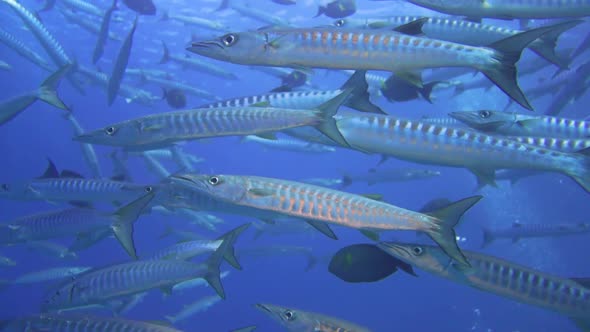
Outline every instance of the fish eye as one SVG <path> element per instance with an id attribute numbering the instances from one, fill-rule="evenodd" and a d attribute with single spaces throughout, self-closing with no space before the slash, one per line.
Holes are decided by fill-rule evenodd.
<path id="1" fill-rule="evenodd" d="M 105 130 L 106 134 L 110 136 L 111 136 L 116 132 L 116 128 L 111 126 L 112 127 L 107 127 Z"/>
<path id="2" fill-rule="evenodd" d="M 219 177 L 213 176 L 209 178 L 208 182 L 212 185 L 217 185 L 220 181 Z"/>
<path id="3" fill-rule="evenodd" d="M 412 248 L 413 255 L 414 253 L 416 256 L 420 256 L 423 252 L 423 251 L 422 247 L 416 247 Z"/>
<path id="4" fill-rule="evenodd" d="M 492 113 L 490 111 L 484 110 L 482 111 L 480 111 L 479 114 L 480 117 L 485 119 L 486 118 L 490 117 Z"/>
<path id="5" fill-rule="evenodd" d="M 146 188 L 144 189 L 146 193 L 151 193 L 153 191 L 153 187 L 149 186 L 146 186 L 148 187 L 144 187 Z"/>
<path id="6" fill-rule="evenodd" d="M 345 22 L 343 19 L 341 19 L 337 20 L 334 24 L 335 26 L 340 27 L 344 26 Z"/>
<path id="7" fill-rule="evenodd" d="M 286 319 L 289 320 L 294 320 L 295 318 L 295 314 L 290 310 L 286 310 L 283 314 Z"/>
<path id="8" fill-rule="evenodd" d="M 235 43 L 236 39 L 237 40 L 236 36 L 232 34 L 229 34 L 222 37 L 222 41 L 225 46 L 230 46 Z"/>

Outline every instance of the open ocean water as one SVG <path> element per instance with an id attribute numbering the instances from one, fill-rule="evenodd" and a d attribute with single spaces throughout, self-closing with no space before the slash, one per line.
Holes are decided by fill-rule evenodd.
<path id="1" fill-rule="evenodd" d="M 221 270 L 231 272 L 222 281 L 227 297 L 206 310 L 173 325 L 182 331 L 226 331 L 254 324 L 258 331 L 283 331 L 282 327 L 253 306 L 257 303 L 271 303 L 324 314 L 365 326 L 373 331 L 397 331 L 566 332 L 579 330 L 564 315 L 518 302 L 446 280 L 415 267 L 417 278 L 399 271 L 376 283 L 346 283 L 328 272 L 328 260 L 339 248 L 356 243 L 372 243 L 356 229 L 332 226 L 339 239 L 335 241 L 310 228 L 304 232 L 262 235 L 255 239 L 256 227 L 252 226 L 237 240 L 236 253 L 243 268 L 240 272 L 223 262 Z M 446 198 L 453 201 L 480 193 L 484 198 L 466 213 L 457 229 L 460 248 L 492 255 L 561 277 L 590 277 L 587 254 L 590 250 L 589 234 L 519 240 L 500 239 L 482 249 L 482 229 L 509 227 L 515 222 L 529 224 L 590 223 L 588 193 L 564 175 L 548 173 L 525 178 L 513 185 L 505 181 L 478 191 L 475 177 L 465 169 L 419 164 L 390 158 L 379 166 L 380 156 L 341 148 L 325 153 L 307 153 L 276 150 L 231 136 L 190 141 L 180 145 L 183 152 L 204 159 L 194 167 L 199 173 L 253 175 L 298 181 L 311 178 L 340 178 L 344 175 L 364 173 L 375 167 L 440 170 L 441 176 L 411 181 L 370 184 L 358 181 L 342 190 L 353 193 L 383 195 L 383 201 L 415 211 L 434 198 Z M 165 71 L 167 78 L 207 91 L 219 100 L 265 93 L 281 85 L 280 79 L 250 67 L 210 59 L 185 51 L 191 40 L 207 40 L 224 33 L 161 18 L 164 13 L 201 17 L 224 24 L 231 31 L 247 31 L 270 25 L 229 9 L 216 12 L 219 0 L 155 0 L 157 15 L 140 16 L 127 68 Z M 93 177 L 63 111 L 39 101 L 0 128 L 0 183 L 10 183 L 42 176 L 49 158 L 59 169 L 73 170 L 86 177 Z M 71 257 L 60 258 L 44 249 L 32 249 L 28 242 L 0 247 L 0 255 L 14 259 L 16 266 L 0 267 L 0 278 L 5 286 L 0 291 L 0 321 L 39 313 L 40 303 L 59 280 L 21 285 L 11 282 L 25 273 L 56 267 L 75 266 L 101 267 L 130 260 L 119 244 L 111 237 Z M 156 98 L 150 106 L 120 96 L 108 107 L 105 88 L 86 80 L 83 96 L 65 79 L 57 91 L 83 128 L 91 131 L 127 119 L 173 110 L 162 97 L 161 85 L 127 74 L 122 84 L 148 91 Z M 421 98 L 407 102 L 390 102 L 373 92 L 371 100 L 391 115 L 415 119 L 426 117 L 446 117 L 448 112 L 486 109 L 502 111 L 508 99 L 498 88 L 470 90 L 456 97 L 452 88 L 434 89 L 432 105 Z M 194 232 L 209 240 L 245 223 L 264 225 L 263 221 L 233 214 L 209 212 L 224 221 L 211 230 L 188 222 L 183 216 L 153 213 L 140 216 L 133 235 L 139 258 L 179 241 L 174 235 L 160 238 L 168 228 Z M 97 37 L 62 16 L 61 10 L 72 10 L 67 1 L 57 0 L 54 9 L 38 13 L 44 25 L 77 64 L 110 75 L 122 42 L 107 40 L 103 57 L 93 66 L 91 59 Z M 202 286 L 166 296 L 156 288 L 122 317 L 145 321 L 163 321 L 197 299 L 215 294 L 211 288 Z M 5 45 L 0 43 L 0 59 L 11 65 L 11 70 L 0 70 L 0 101 L 35 89 L 50 73 L 32 64 Z M 330 25 L 335 19 L 324 16 L 316 17 L 317 1 L 301 0 L 294 6 L 284 6 L 265 0 L 250 0 L 248 5 L 303 27 Z M 396 15 L 441 15 L 402 1 L 356 1 L 356 12 L 351 18 L 384 17 Z M 34 201 L 0 199 L 0 221 L 7 223 L 22 216 L 69 207 L 68 203 L 41 199 Z M 196 58 L 221 67 L 236 75 L 237 79 L 221 78 L 170 62 L 160 65 L 163 40 L 172 54 Z M 0 0 L 0 28 L 10 32 L 48 60 L 42 47 L 11 8 Z M 337 89 L 348 77 L 334 70 L 316 69 L 308 72 L 309 83 L 296 89 Z M 297 254 L 240 255 L 240 250 L 292 246 L 309 248 L 318 263 L 306 272 L 307 258 Z M 157 184 L 164 180 L 131 153 L 125 163 L 135 183 Z M 121 2 L 111 21 L 110 31 L 124 39 L 136 15 Z M 584 23 L 561 36 L 557 49 L 575 48 L 588 35 L 590 24 Z M 582 119 L 588 116 L 588 93 L 566 107 L 559 116 Z M 112 147 L 96 145 L 95 149 L 104 177 L 113 176 Z M 551 78 L 556 69 L 551 65 L 520 81 L 524 91 Z M 388 231 L 381 234 L 382 241 L 432 242 L 412 232 Z M 531 100 L 539 116 L 554 97 L 549 95 Z M 186 109 L 213 102 L 186 93 Z M 163 159 L 162 164 L 171 173 L 185 171 L 171 159 Z M 18 1 L 33 13 L 44 5 L 41 1 Z M 516 28 L 519 22 L 485 19 L 486 23 Z M 72 13 L 99 24 L 102 18 L 76 10 Z M 113 211 L 118 207 L 104 202 L 93 205 L 103 212 Z M 50 241 L 68 247 L 74 240 L 73 236 Z M 109 1 L 87 1 L 104 11 L 110 5 Z M 518 66 L 539 56 L 527 50 Z M 588 51 L 577 58 L 572 67 L 589 61 Z M 91 309 L 92 314 L 110 316 L 109 309 Z M 456 78 L 465 82 L 483 77 L 470 74 Z M 534 114 L 512 104 L 510 111 Z M 548 23 L 540 20 L 531 22 L 536 26 Z"/>

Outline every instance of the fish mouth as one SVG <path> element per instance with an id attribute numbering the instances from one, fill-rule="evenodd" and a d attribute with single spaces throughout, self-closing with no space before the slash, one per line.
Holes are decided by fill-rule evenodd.
<path id="1" fill-rule="evenodd" d="M 452 112 L 447 114 L 449 115 L 449 116 L 455 119 L 460 121 L 469 120 L 473 118 L 474 118 L 474 116 L 472 112 Z"/>
<path id="2" fill-rule="evenodd" d="M 224 48 L 219 42 L 215 41 L 202 41 L 200 42 L 193 42 L 186 47 L 186 51 L 187 50 L 194 53 L 199 53 L 200 51 L 207 50 L 211 49 L 214 46 L 219 48 L 224 51 Z"/>
<path id="3" fill-rule="evenodd" d="M 380 242 L 376 245 L 388 254 L 398 258 L 404 258 L 409 256 L 408 250 L 403 246 L 390 242 Z"/>
<path id="4" fill-rule="evenodd" d="M 192 177 L 188 174 L 175 174 L 170 176 L 170 179 L 174 181 L 174 180 L 178 180 L 180 182 L 187 182 L 191 184 L 194 184 L 194 181 Z"/>

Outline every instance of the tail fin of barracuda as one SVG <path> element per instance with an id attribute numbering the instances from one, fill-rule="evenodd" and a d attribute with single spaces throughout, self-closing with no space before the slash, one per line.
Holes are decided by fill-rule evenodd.
<path id="1" fill-rule="evenodd" d="M 315 126 L 319 131 L 337 143 L 344 147 L 349 147 L 349 145 L 339 130 L 335 119 L 334 118 L 339 108 L 350 96 L 354 89 L 346 89 L 340 94 L 317 107 L 317 111 L 320 112 L 323 119 L 319 124 Z"/>
<path id="2" fill-rule="evenodd" d="M 561 69 L 559 70 L 568 70 L 570 59 L 563 59 L 558 56 L 555 51 L 559 37 L 565 32 L 582 23 L 582 20 L 571 21 L 565 22 L 539 38 L 541 42 L 530 45 L 530 49 L 549 62 L 553 63 Z"/>
<path id="3" fill-rule="evenodd" d="M 38 90 L 37 98 L 53 106 L 64 110 L 69 111 L 68 107 L 67 107 L 59 97 L 56 90 L 61 80 L 69 71 L 71 67 L 69 66 L 64 66 L 54 73 L 47 78 L 41 85 Z"/>
<path id="4" fill-rule="evenodd" d="M 528 110 L 534 110 L 518 85 L 516 64 L 519 60 L 524 49 L 532 42 L 542 36 L 556 29 L 560 29 L 562 25 L 570 23 L 566 22 L 550 26 L 538 28 L 526 31 L 501 40 L 488 46 L 496 51 L 495 59 L 498 61 L 498 64 L 481 70 L 487 77 L 511 98 Z"/>
<path id="5" fill-rule="evenodd" d="M 239 235 L 245 231 L 251 224 L 249 223 L 240 226 L 230 231 L 218 238 L 218 240 L 222 239 L 224 243 L 227 243 L 227 247 L 223 254 L 223 258 L 233 267 L 238 270 L 242 270 L 242 267 L 238 261 L 235 255 L 235 250 L 234 245 Z"/>
<path id="6" fill-rule="evenodd" d="M 138 259 L 133 238 L 134 226 L 135 222 L 153 198 L 155 194 L 152 192 L 141 197 L 116 211 L 113 215 L 114 219 L 111 228 L 115 236 L 128 254 L 134 259 Z"/>
<path id="7" fill-rule="evenodd" d="M 225 292 L 221 280 L 220 266 L 223 260 L 228 258 L 231 255 L 234 261 L 238 266 L 240 270 L 241 268 L 235 259 L 233 245 L 237 236 L 250 226 L 250 224 L 245 224 L 231 231 L 223 236 L 224 240 L 214 253 L 209 257 L 206 263 L 207 267 L 207 271 L 203 277 L 222 299 L 226 298 Z M 235 267 L 231 262 L 229 263 Z"/>
<path id="8" fill-rule="evenodd" d="M 388 114 L 381 109 L 370 101 L 370 96 L 368 92 L 368 85 L 365 77 L 366 71 L 362 70 L 358 70 L 342 85 L 341 90 L 352 89 L 350 96 L 344 103 L 344 105 L 362 112 L 382 114 Z"/>
<path id="9" fill-rule="evenodd" d="M 425 214 L 436 218 L 440 221 L 437 224 L 438 228 L 429 232 L 429 236 L 437 243 L 446 254 L 461 264 L 467 266 L 471 266 L 461 251 L 456 242 L 456 236 L 454 228 L 458 223 L 463 214 L 479 201 L 483 196 L 472 196 L 453 203 L 447 206 Z"/>

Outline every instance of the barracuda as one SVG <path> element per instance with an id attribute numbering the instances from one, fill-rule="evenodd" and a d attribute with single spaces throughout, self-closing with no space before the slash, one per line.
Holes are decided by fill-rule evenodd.
<path id="1" fill-rule="evenodd" d="M 266 107 L 205 108 L 151 115 L 119 123 L 75 137 L 74 141 L 122 147 L 132 150 L 149 150 L 168 146 L 175 142 L 210 137 L 250 135 L 269 133 L 302 126 L 313 126 L 333 140 L 346 147 L 346 143 L 338 131 L 333 117 L 342 103 L 349 95 L 351 91 L 347 90 L 329 101 L 312 110 L 289 109 Z"/>
<path id="2" fill-rule="evenodd" d="M 0 41 L 8 47 L 12 49 L 26 59 L 41 68 L 47 71 L 54 71 L 54 67 L 53 67 L 40 55 L 36 52 L 25 45 L 22 41 L 18 39 L 14 36 L 6 31 L 0 28 Z"/>
<path id="3" fill-rule="evenodd" d="M 590 0 L 584 0 L 484 0 L 407 0 L 407 1 L 420 6 L 447 14 L 475 18 L 522 19 L 530 19 L 576 17 L 590 16 Z"/>
<path id="4" fill-rule="evenodd" d="M 376 113 L 385 114 L 385 112 L 371 102 L 369 93 L 367 91 L 368 87 L 365 71 L 356 71 L 338 90 L 313 90 L 282 92 L 244 97 L 234 98 L 215 103 L 202 106 L 214 108 L 225 107 L 240 107 L 249 106 L 257 104 L 268 104 L 273 107 L 284 108 L 305 109 L 309 109 L 317 107 L 342 93 L 348 89 L 352 89 L 350 95 L 344 102 L 343 105 L 362 112 Z"/>
<path id="5" fill-rule="evenodd" d="M 514 168 L 529 169 L 561 173 L 571 177 L 587 191 L 590 191 L 590 157 L 583 154 L 564 153 L 518 142 L 506 137 L 489 135 L 468 129 L 441 126 L 424 122 L 377 115 L 361 115 L 341 118 L 336 124 L 349 145 L 364 152 L 381 154 L 419 163 L 468 168 L 477 176 L 479 185 L 494 184 L 494 173 L 495 169 Z"/>
<path id="6" fill-rule="evenodd" d="M 569 153 L 573 153 L 580 152 L 585 149 L 590 148 L 590 138 L 580 139 L 554 138 L 534 137 L 510 136 L 508 138 L 524 144 L 532 145 L 547 149 L 559 151 Z"/>
<path id="7" fill-rule="evenodd" d="M 194 58 L 188 57 L 185 55 L 179 55 L 171 54 L 166 44 L 162 41 L 163 54 L 161 58 L 159 63 L 162 64 L 172 61 L 181 65 L 186 68 L 196 69 L 197 71 L 209 74 L 223 78 L 233 80 L 237 80 L 238 78 L 235 74 L 231 72 L 220 66 L 204 61 Z"/>
<path id="8" fill-rule="evenodd" d="M 217 31 L 226 32 L 230 29 L 223 24 L 217 21 L 207 19 L 199 17 L 179 14 L 171 14 L 167 12 L 163 12 L 162 16 L 160 17 L 160 21 L 172 20 L 183 23 L 186 26 L 193 26 Z"/>
<path id="9" fill-rule="evenodd" d="M 76 13 L 66 9 L 62 9 L 60 12 L 68 21 L 75 24 L 79 26 L 85 30 L 95 35 L 99 34 L 101 29 L 101 25 L 94 21 L 89 20 L 84 16 L 82 16 Z M 109 31 L 108 38 L 111 40 L 120 42 L 122 39 L 120 36 L 113 32 Z"/>
<path id="10" fill-rule="evenodd" d="M 424 22 L 420 30 L 429 38 L 439 39 L 467 45 L 478 46 L 486 46 L 505 38 L 515 35 L 524 31 L 504 27 L 478 23 L 459 19 L 440 17 L 423 18 L 415 16 L 396 16 L 383 19 L 353 19 L 347 18 L 336 20 L 333 24 L 338 27 L 347 28 L 356 28 L 375 29 L 408 27 L 417 22 Z M 553 31 L 530 43 L 528 47 L 542 57 L 561 68 L 566 69 L 568 64 L 564 60 L 559 58 L 555 52 L 555 48 L 559 37 L 562 33 L 574 27 L 583 22 L 582 20 L 560 23 L 560 29 L 554 29 Z"/>
<path id="11" fill-rule="evenodd" d="M 466 251 L 465 254 L 473 268 L 465 268 L 454 263 L 437 247 L 424 245 L 412 244 L 380 243 L 379 247 L 391 255 L 438 276 L 523 303 L 551 310 L 565 315 L 574 321 L 582 330 L 587 331 L 590 317 L 590 279 L 564 278 L 551 275 L 487 255 Z"/>
<path id="12" fill-rule="evenodd" d="M 458 112 L 449 113 L 450 116 L 477 130 L 501 135 L 514 136 L 548 137 L 574 139 L 586 139 L 590 138 L 590 121 L 563 118 L 550 116 L 528 115 L 485 110 L 480 111 Z"/>
<path id="13" fill-rule="evenodd" d="M 137 26 L 138 20 L 138 16 L 136 16 L 133 22 L 133 24 L 130 30 L 124 39 L 115 61 L 111 74 L 108 80 L 107 89 L 107 101 L 109 106 L 112 105 L 117 96 L 123 79 L 125 74 L 133 44 L 133 39 Z"/>
<path id="14" fill-rule="evenodd" d="M 0 323 L 0 331 L 7 332 L 38 331 L 67 332 L 81 332 L 88 331 L 103 332 L 124 331 L 147 332 L 183 332 L 172 327 L 165 326 L 161 324 L 130 320 L 119 318 L 101 317 L 93 316 L 86 314 L 49 314 L 45 313 L 6 321 Z"/>
<path id="15" fill-rule="evenodd" d="M 584 234 L 590 232 L 590 224 L 586 223 L 571 223 L 549 224 L 526 224 L 518 222 L 515 222 L 509 227 L 494 229 L 483 228 L 483 241 L 482 248 L 490 244 L 498 239 L 511 239 L 513 244 L 524 238 L 536 238 L 547 237 L 554 238 L 564 236 Z"/>
<path id="16" fill-rule="evenodd" d="M 18 277 L 12 282 L 15 284 L 29 284 L 68 278 L 74 277 L 74 276 L 89 270 L 92 268 L 90 267 L 60 267 L 56 268 L 52 268 L 44 270 L 32 272 Z"/>
<path id="17" fill-rule="evenodd" d="M 206 100 L 215 100 L 216 96 L 209 92 L 189 85 L 181 82 L 177 79 L 166 79 L 159 77 L 144 74 L 140 77 L 143 81 L 153 83 L 159 85 L 160 87 L 174 89 L 179 89 L 198 98 Z"/>
<path id="18" fill-rule="evenodd" d="M 470 67 L 481 71 L 508 95 L 527 109 L 532 109 L 516 82 L 516 72 L 515 63 L 519 60 L 522 50 L 531 42 L 547 33 L 553 31 L 554 27 L 543 27 L 518 34 L 499 41 L 487 47 L 476 47 L 421 37 L 410 36 L 389 31 L 346 30 L 334 28 L 267 29 L 250 32 L 230 33 L 216 39 L 193 43 L 186 50 L 208 57 L 239 64 L 296 67 L 313 67 L 335 69 L 381 70 L 402 73 L 428 68 L 449 67 Z"/>
<path id="19" fill-rule="evenodd" d="M 291 308 L 270 304 L 256 304 L 255 307 L 276 321 L 288 331 L 295 332 L 371 332 L 368 328 L 337 318 L 317 313 L 303 311 L 298 309 Z"/>
<path id="20" fill-rule="evenodd" d="M 154 197 L 154 192 L 141 197 L 136 200 L 112 213 L 104 213 L 91 209 L 83 209 L 77 208 L 31 215 L 0 225 L 0 243 L 9 244 L 24 243 L 70 236 L 78 236 L 82 238 L 92 237 L 93 233 L 101 233 L 105 230 L 109 230 L 109 234 L 114 234 L 122 246 L 131 257 L 137 258 L 135 246 L 133 240 L 133 228 L 136 221 Z"/>
<path id="21" fill-rule="evenodd" d="M 249 176 L 186 174 L 177 174 L 170 177 L 173 184 L 193 193 L 197 200 L 193 200 L 196 208 L 209 209 L 248 215 L 260 214 L 295 217 L 306 221 L 329 237 L 337 238 L 325 222 L 366 231 L 383 230 L 411 230 L 425 232 L 451 256 L 459 262 L 466 263 L 455 241 L 454 227 L 464 213 L 482 198 L 479 196 L 470 197 L 428 214 L 419 213 L 358 195 L 302 183 L 269 178 Z"/>

